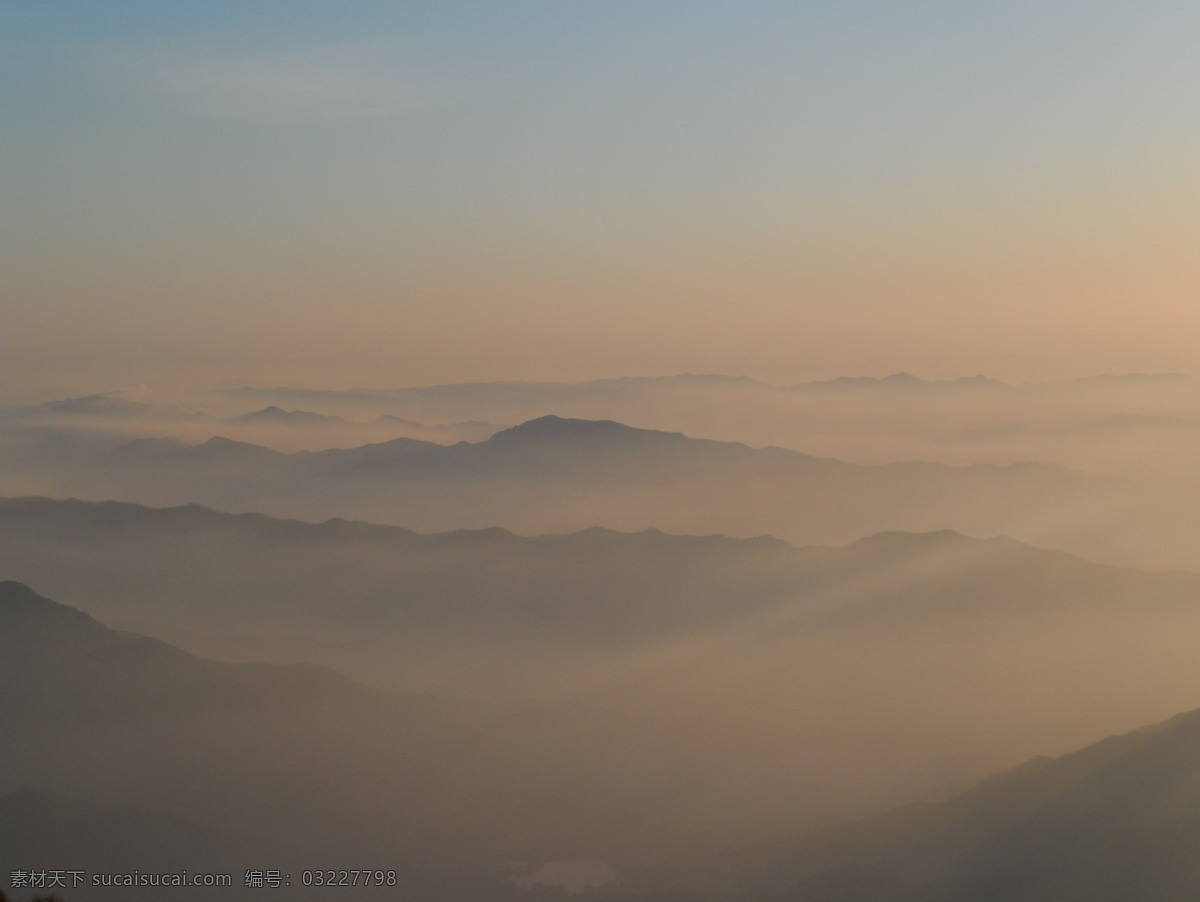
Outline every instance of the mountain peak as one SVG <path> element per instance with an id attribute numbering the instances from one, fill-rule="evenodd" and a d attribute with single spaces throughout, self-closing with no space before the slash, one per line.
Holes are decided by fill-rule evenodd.
<path id="1" fill-rule="evenodd" d="M 636 428 L 611 420 L 593 420 L 561 417 L 556 415 L 546 415 L 498 432 L 489 441 L 556 439 L 625 439 L 640 435 L 646 435 L 682 437 L 680 433 L 667 433 Z"/>
<path id="2" fill-rule="evenodd" d="M 277 459 L 287 456 L 279 452 L 264 446 L 216 435 L 198 445 L 192 445 L 179 450 L 184 454 L 206 460 L 244 460 L 248 461 Z"/>
<path id="3" fill-rule="evenodd" d="M 305 410 L 286 410 L 276 405 L 271 405 L 262 409 L 246 413 L 232 418 L 229 422 L 242 423 L 269 423 L 285 425 L 327 425 L 346 422 L 340 417 L 320 414 Z"/>
<path id="4" fill-rule="evenodd" d="M 615 429 L 630 428 L 611 420 L 592 420 L 576 418 L 567 418 L 552 414 L 529 420 L 508 429 L 503 433 L 537 435 L 588 434 Z"/>

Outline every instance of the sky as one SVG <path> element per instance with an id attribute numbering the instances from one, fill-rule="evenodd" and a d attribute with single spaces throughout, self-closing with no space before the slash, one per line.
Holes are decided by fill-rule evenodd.
<path id="1" fill-rule="evenodd" d="M 937 379 L 977 374 L 1032 380 L 1128 371 L 1200 371 L 1200 6 L 1190 2 L 1078 0 L 824 0 L 738 3 L 613 0 L 538 2 L 203 2 L 0 0 L 0 377 L 8 394 L 50 397 L 143 385 L 380 387 L 494 379 L 573 379 L 686 372 L 741 373 L 779 382 L 906 371 Z"/>

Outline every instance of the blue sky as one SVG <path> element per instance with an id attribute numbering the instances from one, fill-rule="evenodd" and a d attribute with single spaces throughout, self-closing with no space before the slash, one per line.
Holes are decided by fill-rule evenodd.
<path id="1" fill-rule="evenodd" d="M 1199 369 L 1187 332 L 1195 327 L 1200 51 L 1200 7 L 1179 2 L 605 3 L 0 3 L 0 292 L 10 320 L 0 345 L 9 375 L 61 386 L 181 378 L 398 384 L 484 378 L 565 378 L 688 370 L 742 372 L 774 378 L 911 370 L 936 375 L 1062 376 L 1102 370 Z"/>

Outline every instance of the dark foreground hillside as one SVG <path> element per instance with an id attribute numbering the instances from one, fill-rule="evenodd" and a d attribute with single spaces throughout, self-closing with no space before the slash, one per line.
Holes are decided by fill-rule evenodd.
<path id="1" fill-rule="evenodd" d="M 1047 902 L 1187 899 L 1200 895 L 1200 711 L 1104 741 L 1062 758 L 1033 760 L 947 802 L 916 804 L 812 837 L 690 846 L 667 842 L 662 812 L 683 804 L 667 765 L 637 772 L 599 720 L 567 740 L 548 725 L 580 716 L 566 706 L 466 706 L 366 689 L 318 667 L 214 664 L 145 637 L 116 632 L 13 581 L 0 584 L 0 868 L 7 883 L 17 871 L 60 869 L 95 874 L 163 871 L 231 874 L 231 887 L 182 889 L 171 898 L 263 898 L 271 888 L 245 886 L 246 872 L 279 872 L 294 883 L 305 869 L 347 868 L 395 871 L 395 886 L 355 889 L 351 898 L 490 900 L 567 898 L 544 877 L 590 865 L 572 858 L 580 847 L 597 851 L 615 882 L 572 898 L 637 902 L 913 902 L 917 900 Z M 82 886 L 67 895 L 74 902 L 163 898 L 150 890 Z M 341 899 L 349 891 L 293 886 L 286 898 Z"/>

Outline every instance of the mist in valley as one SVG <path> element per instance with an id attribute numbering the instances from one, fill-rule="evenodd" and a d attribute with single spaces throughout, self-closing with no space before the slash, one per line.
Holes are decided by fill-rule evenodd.
<path id="1" fill-rule="evenodd" d="M 282 3 L 180 5 L 6 2 L 0 12 L 0 628 L 0 900 L 398 899 L 444 902 L 1167 902 L 1200 894 L 1200 679 L 1194 656 L 1200 625 L 1200 361 L 1195 340 L 1196 11 L 1171 2 L 938 4 Z"/>
<path id="2" fill-rule="evenodd" d="M 8 790 L 51 787 L 82 805 L 127 804 L 233 832 L 241 860 L 263 848 L 285 862 L 352 853 L 404 857 L 408 890 L 478 898 L 553 890 L 513 874 L 557 874 L 566 888 L 587 861 L 607 890 L 780 891 L 820 869 L 799 852 L 815 833 L 910 804 L 946 804 L 984 777 L 1041 755 L 1059 755 L 1188 709 L 1200 695 L 1191 639 L 1200 624 L 1200 574 L 1124 567 L 1136 544 L 1089 558 L 993 534 L 988 526 L 1113 515 L 1089 524 L 1115 543 L 1122 535 L 1113 498 L 1154 500 L 1134 474 L 1098 475 L 1030 462 L 1022 466 L 904 462 L 873 466 L 626 427 L 616 422 L 544 417 L 479 442 L 441 445 L 407 437 L 348 450 L 296 451 L 163 435 L 60 443 L 57 458 L 15 457 L 15 469 L 93 485 L 87 494 L 164 502 L 200 499 L 176 508 L 14 494 L 0 502 L 0 567 L 6 575 L 113 628 L 166 641 L 107 639 L 95 662 L 86 641 L 48 629 L 50 656 L 13 630 L 15 674 L 17 718 L 27 739 L 7 753 Z M 386 523 L 505 522 L 510 525 L 605 523 L 643 527 L 520 534 L 498 526 L 426 532 Z M 797 544 L 765 533 L 788 519 L 818 543 Z M 396 513 L 373 524 L 348 518 L 363 503 Z M 289 519 L 238 510 L 273 507 L 327 518 Z M 893 531 L 958 519 L 975 530 Z M 83 661 L 83 672 L 60 674 L 60 655 Z M 797 850 L 790 866 L 774 860 L 780 847 Z"/>

